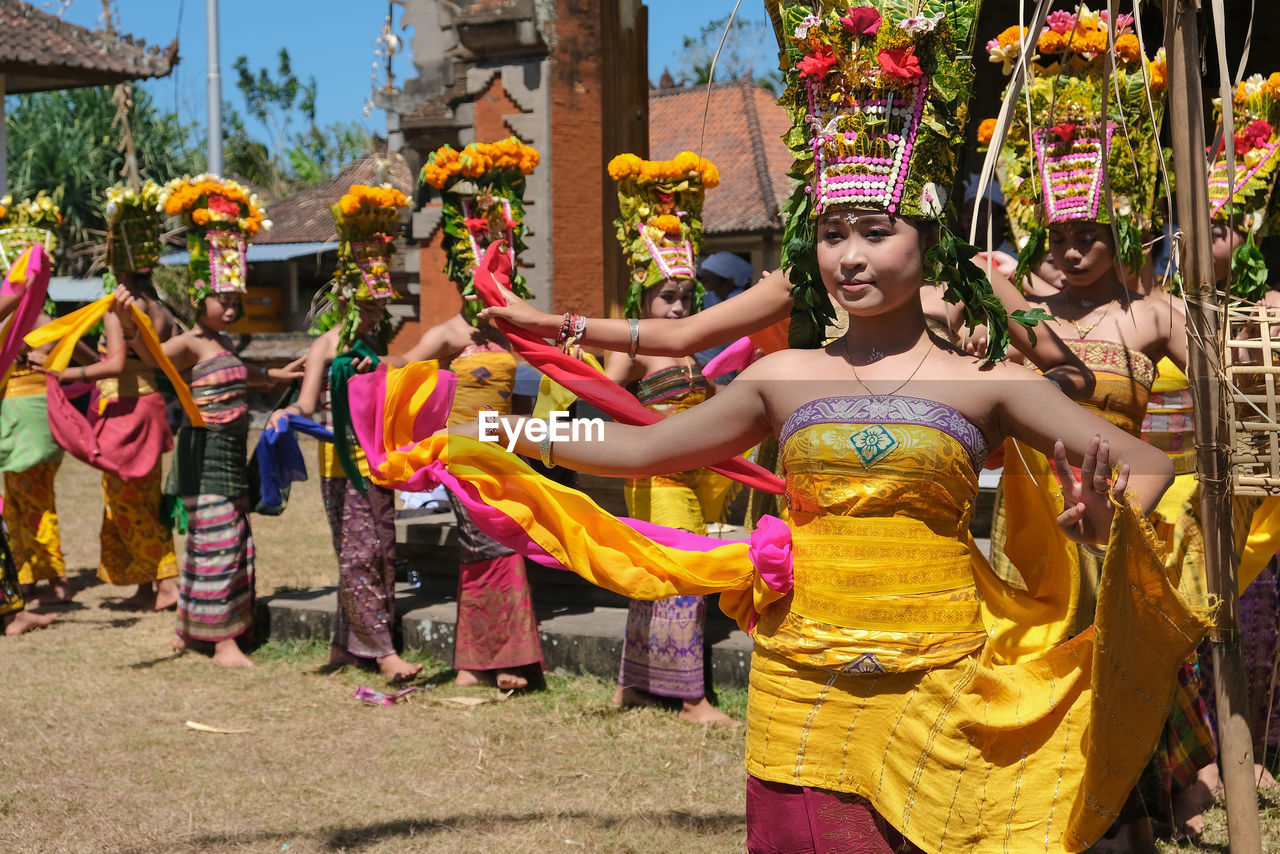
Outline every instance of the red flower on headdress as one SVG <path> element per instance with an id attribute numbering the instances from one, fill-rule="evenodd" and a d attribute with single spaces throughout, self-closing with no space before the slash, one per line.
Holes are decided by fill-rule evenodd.
<path id="1" fill-rule="evenodd" d="M 210 194 L 208 198 L 208 207 L 211 212 L 229 216 L 239 216 L 239 206 L 234 202 L 220 195 L 214 194 Z"/>
<path id="2" fill-rule="evenodd" d="M 1074 136 L 1078 129 L 1078 125 L 1074 123 L 1061 123 L 1052 127 L 1053 132 L 1057 135 L 1062 142 L 1069 143 L 1073 140 Z"/>
<path id="3" fill-rule="evenodd" d="M 871 7 L 863 6 L 851 9 L 848 15 L 840 19 L 848 33 L 856 36 L 877 34 L 881 21 L 881 15 L 877 10 Z"/>
<path id="4" fill-rule="evenodd" d="M 1260 119 L 1252 122 L 1245 128 L 1243 132 L 1235 135 L 1235 143 L 1237 151 L 1246 152 L 1266 144 L 1272 135 L 1273 129 L 1269 122 Z"/>
<path id="5" fill-rule="evenodd" d="M 881 50 L 878 55 L 878 61 L 884 73 L 893 77 L 910 82 L 924 75 L 918 60 L 914 53 L 914 46 L 903 49 Z"/>
<path id="6" fill-rule="evenodd" d="M 824 77 L 835 64 L 837 60 L 831 48 L 825 45 L 819 45 L 816 53 L 807 56 L 797 63 L 796 67 L 800 72 L 802 77 L 807 76 Z"/>

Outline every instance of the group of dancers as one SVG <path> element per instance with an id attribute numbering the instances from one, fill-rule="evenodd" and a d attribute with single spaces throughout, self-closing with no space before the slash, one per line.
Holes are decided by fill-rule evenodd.
<path id="1" fill-rule="evenodd" d="M 114 197 L 110 261 L 120 285 L 101 301 L 57 321 L 33 311 L 46 254 L 36 246 L 7 275 L 0 313 L 13 315 L 0 357 L 15 351 L 0 403 L 0 454 L 8 538 L 3 610 L 8 634 L 43 624 L 21 601 L 68 598 L 51 485 L 64 450 L 103 470 L 102 580 L 139 586 L 136 605 L 178 609 L 177 648 L 208 645 L 221 665 L 251 665 L 240 645 L 253 622 L 253 550 L 248 514 L 259 499 L 247 467 L 248 386 L 290 384 L 298 390 L 268 420 L 272 435 L 305 429 L 323 437 L 318 468 L 340 574 L 330 662 L 374 666 L 391 682 L 418 675 L 394 648 L 394 491 L 447 486 L 460 533 L 456 681 L 513 690 L 536 683 L 543 657 L 524 561 L 560 567 L 631 598 L 616 703 L 676 702 L 689 721 L 732 724 L 709 699 L 702 656 L 708 595 L 753 639 L 746 734 L 748 848 L 753 852 L 1083 850 L 1122 826 L 1134 850 L 1153 850 L 1147 810 L 1162 809 L 1176 829 L 1194 833 L 1215 779 L 1215 744 L 1201 641 L 1214 616 L 1204 582 L 1183 308 L 1152 260 L 1171 183 L 1159 145 L 1166 77 L 1163 54 L 1147 52 L 1129 17 L 1077 5 L 1049 14 L 1040 33 L 1012 25 L 985 46 L 1007 73 L 1032 58 L 1007 121 L 982 121 L 977 138 L 994 156 L 1014 254 L 974 252 L 947 224 L 973 82 L 977 0 L 768 0 L 780 48 L 797 190 L 786 205 L 782 269 L 705 309 L 700 267 L 703 197 L 722 177 L 696 152 L 657 162 L 622 153 L 607 165 L 619 193 L 618 238 L 629 274 L 623 319 L 537 311 L 520 274 L 524 182 L 539 154 L 515 138 L 432 152 L 420 177 L 441 195 L 446 272 L 459 288 L 459 312 L 397 356 L 387 354 L 390 240 L 406 197 L 391 188 L 353 186 L 332 208 L 342 247 L 331 287 L 317 295 L 315 339 L 302 363 L 268 371 L 245 365 L 225 339 L 244 293 L 246 241 L 265 223 L 258 200 L 232 182 L 209 175 Z M 1280 74 L 1247 79 L 1234 91 L 1231 143 L 1206 153 L 1206 174 L 1176 177 L 1209 184 L 1218 286 L 1236 299 L 1276 303 L 1259 245 L 1280 220 L 1273 193 L 1280 156 Z M 1271 503 L 1238 501 L 1248 671 L 1256 755 L 1276 746 L 1277 525 Z M 194 325 L 182 332 L 145 283 L 152 241 L 137 238 L 164 213 L 187 222 Z M 581 397 L 612 416 L 601 437 L 529 439 L 512 408 L 517 356 L 547 375 L 537 413 Z M 629 519 L 612 518 L 587 496 L 543 475 L 556 467 L 625 478 Z M 1004 466 L 988 557 L 969 534 L 982 467 Z M 745 542 L 707 537 L 741 484 L 751 488 Z M 478 413 L 493 410 L 518 439 L 513 453 L 480 438 Z M 187 411 L 174 443 L 163 416 L 166 385 Z M 187 527 L 186 555 L 178 566 L 167 524 Z M 704 264 L 706 280 L 725 286 L 736 265 Z M 1143 773 L 1158 781 L 1159 805 L 1137 795 Z M 159 457 L 174 445 L 174 464 L 162 490 Z M 690 354 L 730 343 L 707 367 Z M 97 354 L 78 342 L 101 322 Z M 71 399 L 90 390 L 87 415 Z M 611 351 L 602 366 L 582 350 Z"/>

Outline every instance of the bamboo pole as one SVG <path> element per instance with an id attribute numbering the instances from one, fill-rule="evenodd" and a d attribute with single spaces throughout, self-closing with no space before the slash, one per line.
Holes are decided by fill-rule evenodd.
<path id="1" fill-rule="evenodd" d="M 1176 195 L 1178 221 L 1181 227 L 1180 264 L 1187 301 L 1189 340 L 1188 373 L 1194 401 L 1194 421 L 1208 591 L 1221 599 L 1216 625 L 1210 632 L 1219 732 L 1219 758 L 1225 790 L 1231 854 L 1262 854 L 1250 731 L 1244 713 L 1246 706 L 1241 652 L 1237 572 L 1226 438 L 1228 417 L 1216 366 L 1221 364 L 1225 304 L 1216 294 L 1210 240 L 1210 222 L 1204 150 L 1199 41 L 1196 19 L 1198 0 L 1177 0 L 1165 3 L 1165 32 L 1169 86 L 1168 105 L 1173 133 L 1174 168 L 1179 180 Z"/>

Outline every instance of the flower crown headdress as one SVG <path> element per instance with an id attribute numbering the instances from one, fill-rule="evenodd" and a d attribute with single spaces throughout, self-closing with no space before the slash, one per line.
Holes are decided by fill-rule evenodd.
<path id="1" fill-rule="evenodd" d="M 159 210 L 162 186 L 149 179 L 136 191 L 120 183 L 106 190 L 107 201 L 104 210 L 104 217 L 107 227 L 107 265 L 114 277 L 129 273 L 145 272 L 159 264 L 162 214 Z"/>
<path id="2" fill-rule="evenodd" d="M 1019 274 L 1038 265 L 1045 255 L 1048 225 L 1072 221 L 1113 223 L 1117 236 L 1116 257 L 1133 272 L 1144 266 L 1143 236 L 1158 227 L 1157 198 L 1163 156 L 1158 141 L 1167 84 L 1163 49 L 1150 61 L 1143 56 L 1138 37 L 1131 31 L 1133 15 L 1118 15 L 1112 33 L 1107 11 L 1094 12 L 1081 3 L 1077 12 L 1051 12 L 1036 39 L 1036 53 L 1024 92 L 1005 94 L 1018 100 L 1000 153 L 998 171 L 1011 230 L 1019 252 Z M 988 58 L 1010 72 L 1030 33 L 1015 24 L 987 43 Z M 995 119 L 986 119 L 977 130 L 980 148 L 989 144 L 995 131 Z M 1107 80 L 1106 59 L 1110 39 L 1115 77 Z M 1109 183 L 1111 204 L 1106 204 Z"/>
<path id="3" fill-rule="evenodd" d="M 695 261 L 703 246 L 701 217 L 705 190 L 719 186 L 719 173 L 714 164 L 692 152 L 686 151 L 667 161 L 648 161 L 630 153 L 618 155 L 608 163 L 608 174 L 617 182 L 620 216 L 615 222 L 617 238 L 625 256 L 630 275 L 624 312 L 627 317 L 637 318 L 641 315 L 644 290 L 668 279 L 689 279 L 694 281 L 693 311 L 701 309 L 703 287 L 697 282 Z"/>
<path id="4" fill-rule="evenodd" d="M 518 256 L 526 247 L 523 238 L 527 230 L 523 222 L 525 177 L 533 172 L 541 159 L 538 151 L 513 137 L 496 142 L 469 144 L 460 151 L 446 145 L 431 153 L 420 173 L 420 180 L 440 190 L 443 198 L 444 250 L 446 254 L 445 274 L 460 287 L 464 297 L 475 295 L 474 268 L 489 244 L 497 240 L 505 240 L 513 268 L 511 290 L 523 299 L 532 298 L 523 276 L 518 273 Z M 465 300 L 464 307 L 467 319 L 475 326 L 482 303 L 477 300 Z"/>
<path id="5" fill-rule="evenodd" d="M 360 303 L 395 298 L 390 273 L 390 263 L 401 210 L 409 204 L 406 195 L 389 184 L 376 187 L 354 184 L 330 209 L 336 226 L 339 243 L 337 265 L 328 289 L 319 292 L 312 310 L 315 319 L 310 330 L 312 334 L 320 334 L 341 323 L 338 348 L 341 353 L 353 345 L 360 319 Z M 384 340 L 390 334 L 389 313 L 385 310 L 374 336 Z"/>
<path id="6" fill-rule="evenodd" d="M 185 176 L 170 181 L 161 189 L 159 208 L 171 216 L 180 217 L 187 227 L 188 264 L 190 276 L 188 291 L 197 308 L 210 295 L 245 292 L 247 275 L 247 239 L 272 226 L 257 195 L 233 180 L 209 174 L 193 177 Z"/>
<path id="7" fill-rule="evenodd" d="M 791 325 L 792 346 L 818 346 L 832 311 L 816 265 L 817 219 L 832 211 L 869 209 L 939 223 L 940 239 L 928 254 L 939 280 L 947 282 L 946 300 L 963 305 L 968 325 L 986 324 L 991 331 L 989 359 L 1001 359 L 1008 341 L 1008 317 L 985 277 L 970 259 L 977 251 L 952 235 L 944 223 L 949 192 L 957 171 L 974 71 L 970 55 L 979 2 L 975 0 L 769 0 L 767 5 L 777 34 L 787 86 L 779 102 L 789 111 L 793 126 L 784 138 L 796 159 L 791 175 L 802 183 L 784 207 L 783 267 L 790 270 L 795 305 Z M 1020 314 L 1012 319 L 1030 324 L 1033 319 Z"/>
<path id="8" fill-rule="evenodd" d="M 34 198 L 27 198 L 15 203 L 10 194 L 0 198 L 0 277 L 5 275 L 26 249 L 34 245 L 42 245 L 51 256 L 57 247 L 56 229 L 62 224 L 62 217 L 57 205 L 45 191 L 40 190 Z"/>
<path id="9" fill-rule="evenodd" d="M 1230 182 L 1225 138 L 1213 153 L 1209 176 L 1210 213 L 1213 221 L 1243 231 L 1246 243 L 1236 249 L 1232 258 L 1232 292 L 1238 296 L 1256 301 L 1265 294 L 1268 284 L 1268 270 L 1257 240 L 1274 232 L 1280 223 L 1280 207 L 1275 190 L 1280 160 L 1280 73 L 1272 73 L 1268 79 L 1256 74 L 1243 81 L 1233 93 L 1234 185 Z M 1222 106 L 1219 98 L 1215 100 L 1218 125 L 1222 125 Z"/>

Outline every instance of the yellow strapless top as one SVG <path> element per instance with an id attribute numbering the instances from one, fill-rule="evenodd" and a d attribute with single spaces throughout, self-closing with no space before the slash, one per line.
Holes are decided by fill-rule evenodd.
<path id="1" fill-rule="evenodd" d="M 499 349 L 469 351 L 451 361 L 449 370 L 457 376 L 457 382 L 453 405 L 447 426 L 453 426 L 475 420 L 479 411 L 487 407 L 502 415 L 509 414 L 511 409 L 511 395 L 515 380 L 516 360 L 509 352 Z"/>
<path id="2" fill-rule="evenodd" d="M 987 453 L 982 433 L 953 409 L 931 401 L 899 396 L 819 399 L 799 408 L 788 420 L 780 436 L 793 535 L 794 593 L 764 613 L 753 636 L 762 647 L 799 664 L 862 673 L 899 672 L 928 669 L 952 662 L 978 650 L 987 639 L 968 548 L 968 525 L 978 488 L 977 469 Z"/>
<path id="3" fill-rule="evenodd" d="M 1142 426 L 1143 438 L 1169 455 L 1174 464 L 1175 474 L 1181 475 L 1195 472 L 1195 452 L 1192 396 L 1187 377 L 1169 358 L 1163 358 L 1158 365 L 1158 375 L 1152 387 L 1152 391 Z"/>
<path id="4" fill-rule="evenodd" d="M 47 391 L 46 376 L 32 367 L 15 365 L 8 374 L 0 394 L 5 398 L 15 398 L 45 395 Z"/>
<path id="5" fill-rule="evenodd" d="M 1096 380 L 1094 394 L 1087 400 L 1077 401 L 1080 405 L 1095 412 L 1103 418 L 1136 437 L 1140 435 L 1142 423 L 1155 377 L 1155 367 L 1150 358 L 1143 353 L 1113 342 L 1075 339 L 1063 339 L 1065 343 L 1094 374 Z"/>

